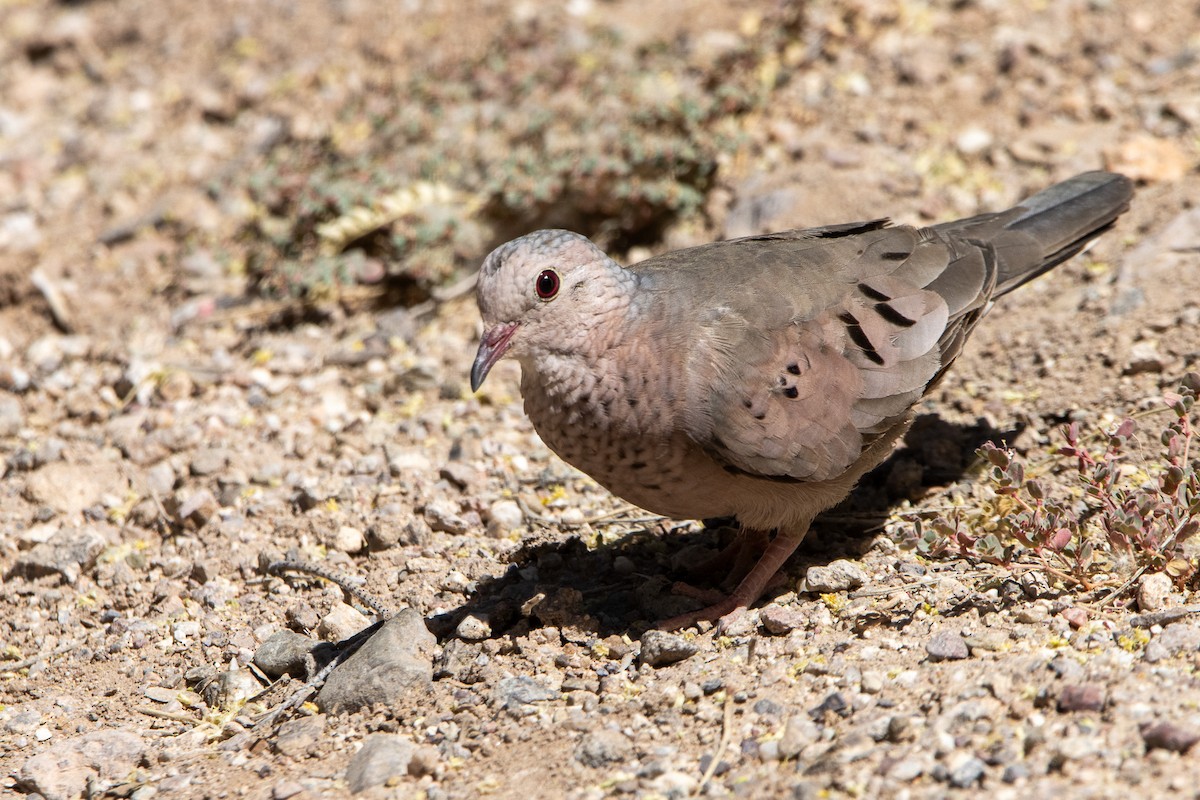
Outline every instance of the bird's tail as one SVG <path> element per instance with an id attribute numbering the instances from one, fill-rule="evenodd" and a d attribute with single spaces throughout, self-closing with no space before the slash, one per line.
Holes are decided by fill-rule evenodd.
<path id="1" fill-rule="evenodd" d="M 998 270 L 996 296 L 1005 294 L 1084 250 L 1097 237 L 1113 225 L 1116 219 L 1128 209 L 1133 193 L 1133 183 L 1123 175 L 1101 171 L 1094 171 L 1081 174 L 1039 192 L 1008 211 L 995 215 L 985 215 L 944 225 L 963 237 L 974 238 L 975 228 L 992 228 L 981 237 L 989 241 L 996 253 Z"/>

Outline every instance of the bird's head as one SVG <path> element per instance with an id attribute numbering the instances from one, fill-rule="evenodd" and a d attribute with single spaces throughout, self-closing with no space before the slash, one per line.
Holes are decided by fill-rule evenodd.
<path id="1" fill-rule="evenodd" d="M 470 375 L 472 390 L 478 390 L 492 367 L 505 355 L 519 359 L 561 350 L 587 331 L 604 309 L 613 281 L 604 279 L 620 268 L 584 236 L 563 230 L 539 230 L 501 245 L 487 256 L 480 269 L 477 298 L 484 325 L 481 341 Z"/>

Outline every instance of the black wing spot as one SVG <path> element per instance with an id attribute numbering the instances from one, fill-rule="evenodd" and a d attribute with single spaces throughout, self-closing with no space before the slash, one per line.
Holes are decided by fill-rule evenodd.
<path id="1" fill-rule="evenodd" d="M 638 398 L 631 395 L 627 395 L 626 398 L 627 405 L 632 409 L 637 407 L 638 403 Z"/>
<path id="2" fill-rule="evenodd" d="M 877 301 L 887 301 L 891 299 L 887 294 L 877 290 L 865 283 L 859 283 L 857 287 L 859 291 L 869 299 Z"/>
<path id="3" fill-rule="evenodd" d="M 906 328 L 914 325 L 916 321 L 908 318 L 886 303 L 880 303 L 875 305 L 875 310 L 887 321 L 895 325 Z"/>
<path id="4" fill-rule="evenodd" d="M 885 362 L 875 349 L 867 335 L 862 329 L 857 319 L 849 312 L 845 312 L 839 315 L 839 320 L 845 324 L 850 338 L 869 360 L 877 364 L 881 365 Z"/>
<path id="5" fill-rule="evenodd" d="M 797 376 L 801 374 L 800 366 L 796 363 L 792 363 L 787 366 L 787 372 L 793 375 Z"/>
<path id="6" fill-rule="evenodd" d="M 631 469 L 637 470 L 644 469 L 647 465 L 647 463 L 643 461 L 635 461 L 629 465 Z"/>
<path id="7" fill-rule="evenodd" d="M 879 254 L 881 259 L 891 261 L 903 261 L 907 259 L 911 256 L 911 252 L 897 251 L 890 251 Z"/>
<path id="8" fill-rule="evenodd" d="M 797 387 L 793 386 L 788 386 L 784 391 L 785 396 L 790 399 L 794 399 L 798 398 L 799 392 Z"/>
<path id="9" fill-rule="evenodd" d="M 761 412 L 753 415 L 754 419 L 758 421 L 765 419 L 765 412 Z"/>
<path id="10" fill-rule="evenodd" d="M 743 400 L 743 404 L 744 408 L 748 409 L 752 408 L 753 404 L 752 400 L 747 398 Z"/>

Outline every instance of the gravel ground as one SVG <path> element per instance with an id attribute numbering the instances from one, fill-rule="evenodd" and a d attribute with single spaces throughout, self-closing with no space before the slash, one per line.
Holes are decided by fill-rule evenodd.
<path id="1" fill-rule="evenodd" d="M 981 440 L 1002 435 L 1022 453 L 1043 454 L 1066 419 L 1096 427 L 1149 408 L 1200 363 L 1200 177 L 1200 7 L 1194 2 L 813 2 L 794 12 L 773 3 L 662 2 L 482 3 L 464 20 L 461 3 L 28 2 L 0 2 L 0 786 L 32 796 L 215 797 L 692 797 L 1164 796 L 1194 793 L 1200 755 L 1200 631 L 1194 587 L 1127 566 L 1095 591 L 1076 590 L 1030 562 L 1011 570 L 964 558 L 927 559 L 898 546 L 907 523 L 892 512 L 968 502 L 984 480 L 971 455 Z M 1001 302 L 926 406 L 905 447 L 823 522 L 766 600 L 723 632 L 647 633 L 653 621 L 689 607 L 671 586 L 732 531 L 646 515 L 556 460 L 521 413 L 515 364 L 499 364 L 479 396 L 466 387 L 479 327 L 468 278 L 490 245 L 524 225 L 572 219 L 631 258 L 724 236 L 882 216 L 919 224 L 1001 207 L 1054 180 L 1105 165 L 1139 180 L 1134 209 L 1090 252 Z M 766 87 L 759 101 L 712 118 L 711 172 L 677 180 L 703 202 L 693 209 L 626 188 L 620 233 L 606 226 L 600 186 L 513 214 L 463 209 L 437 246 L 381 265 L 369 249 L 355 280 L 298 298 L 261 294 L 283 270 L 262 242 L 317 250 L 257 188 L 316 147 L 363 159 L 363 119 L 407 98 L 397 89 L 490 52 L 561 55 L 586 76 L 589 63 L 611 64 L 615 98 L 674 84 L 671 72 L 701 71 L 750 41 L 775 48 L 736 73 Z M 344 574 L 395 612 L 306 704 L 279 709 L 373 613 L 330 581 L 265 568 L 285 558 Z M 516 147 L 502 135 L 445 166 L 438 180 L 465 195 Z M 472 67 L 479 85 L 456 103 L 495 104 L 490 72 Z M 468 126 L 442 132 L 458 149 L 480 132 Z M 578 88 L 578 75 L 547 91 L 557 102 Z"/>

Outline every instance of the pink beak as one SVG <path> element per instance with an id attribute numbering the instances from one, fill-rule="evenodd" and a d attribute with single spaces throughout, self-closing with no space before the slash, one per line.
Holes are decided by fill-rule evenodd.
<path id="1" fill-rule="evenodd" d="M 472 367 L 470 373 L 470 380 L 472 391 L 477 391 L 496 362 L 500 360 L 508 348 L 512 338 L 518 327 L 518 323 L 514 322 L 497 326 L 486 331 L 483 336 Z"/>

